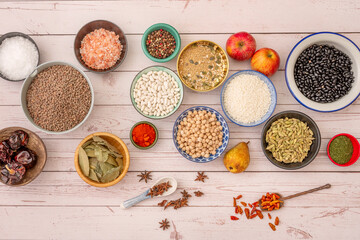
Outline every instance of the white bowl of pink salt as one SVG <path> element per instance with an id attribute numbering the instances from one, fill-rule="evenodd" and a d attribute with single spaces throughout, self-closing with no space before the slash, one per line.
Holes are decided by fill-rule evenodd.
<path id="1" fill-rule="evenodd" d="M 0 77 L 6 80 L 11 81 L 22 81 L 36 68 L 39 63 L 40 57 L 39 51 L 37 46 L 33 39 L 27 35 L 19 32 L 10 32 L 0 37 Z"/>

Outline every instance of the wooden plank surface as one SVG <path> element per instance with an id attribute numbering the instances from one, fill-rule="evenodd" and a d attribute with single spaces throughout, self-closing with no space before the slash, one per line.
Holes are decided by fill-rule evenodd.
<path id="1" fill-rule="evenodd" d="M 0 35 L 12 31 L 18 31 L 30 34 L 40 48 L 41 62 L 60 60 L 80 66 L 74 57 L 73 44 L 76 33 L 83 24 L 96 19 L 107 19 L 119 25 L 126 34 L 129 45 L 129 50 L 126 60 L 116 71 L 108 74 L 96 74 L 85 71 L 91 80 L 95 91 L 95 107 L 88 121 L 79 129 L 69 134 L 52 136 L 38 131 L 27 121 L 20 107 L 20 92 L 22 84 L 0 80 L 0 127 L 20 126 L 33 130 L 43 138 L 48 150 L 48 160 L 43 173 L 29 185 L 19 188 L 0 185 L 0 215 L 3 220 L 0 226 L 0 239 L 190 239 L 339 239 L 357 239 L 360 234 L 360 230 L 357 226 L 360 219 L 360 201 L 359 162 L 348 168 L 338 167 L 331 163 L 326 154 L 326 146 L 330 138 L 337 133 L 347 132 L 360 137 L 360 98 L 347 108 L 331 114 L 319 113 L 304 108 L 293 98 L 286 86 L 284 73 L 286 58 L 294 45 L 310 33 L 320 31 L 333 31 L 342 33 L 360 45 L 360 8 L 360 2 L 355 0 L 272 0 L 243 0 L 199 1 L 185 0 L 167 1 L 163 0 L 137 1 L 124 0 L 118 1 L 0 1 Z M 275 113 L 290 109 L 304 112 L 314 119 L 320 128 L 322 137 L 321 148 L 317 158 L 305 168 L 295 171 L 285 171 L 274 166 L 265 157 L 261 150 L 260 136 L 263 125 L 251 128 L 239 127 L 229 122 L 231 138 L 228 149 L 242 141 L 250 141 L 251 164 L 245 173 L 229 174 L 223 165 L 222 157 L 208 164 L 196 164 L 186 160 L 175 149 L 172 138 L 172 127 L 177 116 L 187 108 L 197 105 L 207 105 L 223 113 L 220 104 L 220 89 L 200 94 L 185 88 L 183 106 L 172 116 L 162 120 L 150 120 L 160 129 L 160 138 L 156 146 L 150 150 L 142 151 L 131 145 L 128 132 L 135 122 L 146 119 L 132 107 L 129 94 L 130 84 L 137 73 L 144 68 L 156 64 L 145 57 L 140 46 L 142 34 L 149 26 L 158 22 L 165 22 L 174 26 L 181 33 L 182 47 L 195 40 L 206 39 L 216 42 L 225 47 L 226 39 L 233 33 L 239 31 L 250 31 L 256 39 L 258 48 L 267 47 L 275 49 L 281 57 L 280 70 L 271 78 L 277 90 L 278 102 Z M 76 173 L 73 162 L 75 149 L 83 137 L 98 131 L 106 131 L 114 133 L 123 139 L 130 150 L 131 162 L 129 172 L 118 185 L 105 189 L 98 189 L 85 184 Z M 281 223 L 275 233 L 268 226 L 269 219 L 248 221 L 243 216 L 239 222 L 231 221 L 229 216 L 233 214 L 232 197 L 243 193 L 245 201 L 252 202 L 269 190 L 287 195 L 319 186 L 331 182 L 332 188 L 286 202 L 286 207 L 272 215 L 280 217 Z M 179 181 L 179 190 L 168 199 L 177 199 L 184 188 L 190 192 L 200 190 L 206 194 L 201 198 L 191 197 L 189 206 L 176 211 L 172 209 L 163 210 L 156 205 L 163 198 L 147 200 L 128 210 L 118 208 L 121 202 L 146 190 L 157 178 L 173 175 Z M 239 62 L 230 59 L 230 74 L 250 67 L 249 61 Z M 138 182 L 138 174 L 146 169 L 153 172 L 153 181 L 148 183 Z M 194 182 L 197 171 L 205 171 L 209 178 L 205 183 Z M 167 217 L 171 223 L 170 230 L 161 231 L 158 222 Z M 176 71 L 176 59 L 162 64 Z"/>

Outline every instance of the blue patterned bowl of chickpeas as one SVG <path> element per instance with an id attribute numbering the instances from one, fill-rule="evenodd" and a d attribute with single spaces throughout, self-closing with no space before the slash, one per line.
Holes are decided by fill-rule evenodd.
<path id="1" fill-rule="evenodd" d="M 210 107 L 202 106 L 196 106 L 188 109 L 179 115 L 175 122 L 173 129 L 173 140 L 176 148 L 183 157 L 191 161 L 201 163 L 206 163 L 214 160 L 220 156 L 225 150 L 229 141 L 229 128 L 224 117 L 218 112 Z"/>

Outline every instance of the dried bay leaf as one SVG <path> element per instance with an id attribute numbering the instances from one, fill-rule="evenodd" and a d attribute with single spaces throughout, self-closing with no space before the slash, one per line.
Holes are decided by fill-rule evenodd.
<path id="1" fill-rule="evenodd" d="M 100 177 L 100 181 L 104 183 L 110 182 L 117 178 L 120 174 L 120 167 L 115 167 L 117 168 L 113 168 L 105 174 L 101 179 Z"/>
<path id="2" fill-rule="evenodd" d="M 108 158 L 108 156 L 109 152 L 104 151 L 101 147 L 97 146 L 96 145 L 94 150 L 95 156 L 99 162 L 105 162 Z"/>
<path id="3" fill-rule="evenodd" d="M 99 162 L 100 167 L 102 171 L 104 177 L 109 171 L 110 171 L 115 167 L 111 164 L 105 162 L 103 163 L 104 162 Z"/>
<path id="4" fill-rule="evenodd" d="M 99 180 L 97 176 L 97 175 L 93 169 L 90 169 L 90 171 L 89 178 L 94 181 L 99 182 Z"/>
<path id="5" fill-rule="evenodd" d="M 97 157 L 95 155 L 95 151 L 92 149 L 85 149 L 85 151 L 88 157 Z"/>
<path id="6" fill-rule="evenodd" d="M 81 170 L 85 176 L 89 176 L 89 171 L 90 169 L 89 164 L 89 160 L 87 155 L 85 151 L 82 147 L 80 147 L 79 152 L 79 163 Z"/>
<path id="7" fill-rule="evenodd" d="M 113 166 L 117 167 L 118 166 L 118 162 L 116 160 L 113 156 L 109 155 L 107 161 L 106 162 L 113 165 Z"/>
<path id="8" fill-rule="evenodd" d="M 102 138 L 97 136 L 94 136 L 93 139 L 96 143 L 103 145 L 105 145 L 111 153 L 117 157 L 122 157 L 122 156 L 114 146 L 112 146 L 112 145 Z"/>
<path id="9" fill-rule="evenodd" d="M 95 157 L 91 157 L 89 160 L 90 165 L 90 169 L 91 169 L 95 170 L 98 164 L 98 162 L 96 158 Z"/>

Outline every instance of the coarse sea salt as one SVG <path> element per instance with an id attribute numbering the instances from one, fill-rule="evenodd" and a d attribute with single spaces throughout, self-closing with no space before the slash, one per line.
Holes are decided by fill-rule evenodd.
<path id="1" fill-rule="evenodd" d="M 259 77 L 252 75 L 247 74 L 243 74 L 236 77 L 229 82 L 224 91 L 224 107 L 227 113 L 235 120 L 242 123 L 246 123 L 246 124 L 258 121 L 266 114 L 270 106 L 271 102 L 271 96 L 270 91 L 266 83 L 262 81 Z"/>
<path id="2" fill-rule="evenodd" d="M 21 80 L 25 78 L 34 70 L 38 63 L 39 55 L 36 46 L 29 40 L 25 38 L 20 36 L 16 36 L 5 39 L 0 46 L 0 71 L 2 75 L 11 80 Z"/>

